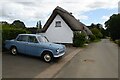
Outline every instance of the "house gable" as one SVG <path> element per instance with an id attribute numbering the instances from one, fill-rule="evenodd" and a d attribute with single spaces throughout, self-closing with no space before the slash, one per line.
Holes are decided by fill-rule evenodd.
<path id="1" fill-rule="evenodd" d="M 47 37 L 50 42 L 63 43 L 73 43 L 73 31 L 86 31 L 84 32 L 88 35 L 92 33 L 91 32 L 84 24 L 80 22 L 70 13 L 58 6 L 54 9 L 54 10 L 50 17 L 47 21 L 44 26 L 41 30 L 40 32 L 42 33 L 39 33 Z M 56 27 L 56 26 L 57 23 L 57 26 L 60 26 L 58 27 Z"/>
<path id="2" fill-rule="evenodd" d="M 73 43 L 72 38 L 73 40 L 73 31 L 71 29 L 62 18 L 60 15 L 56 15 L 56 16 L 49 26 L 45 33 L 43 34 L 51 41 L 49 42 L 63 43 Z M 61 21 L 61 27 L 56 27 L 56 21 Z"/>
<path id="3" fill-rule="evenodd" d="M 75 31 L 79 31 L 83 29 L 84 26 L 83 23 L 79 22 L 72 14 L 63 9 L 58 6 L 54 9 L 54 10 L 49 19 L 48 19 L 41 32 L 46 32 L 46 30 L 47 30 L 49 26 L 52 22 L 56 16 L 57 15 L 59 14 L 62 18 L 67 24 L 71 29 L 71 30 Z"/>

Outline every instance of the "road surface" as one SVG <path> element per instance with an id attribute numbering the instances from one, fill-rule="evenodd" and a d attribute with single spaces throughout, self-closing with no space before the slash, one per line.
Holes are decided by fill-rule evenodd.
<path id="1" fill-rule="evenodd" d="M 3 74 L 2 72 L 2 77 L 7 78 L 32 78 L 36 77 L 36 76 L 44 71 L 50 67 L 54 65 L 59 64 L 60 61 L 58 60 L 59 61 L 54 61 L 51 63 L 46 63 L 41 60 L 38 58 L 26 55 L 19 54 L 19 55 L 14 56 L 7 52 L 3 52 L 2 57 L 2 62 L 1 60 L 2 64 L 2 70 Z M 64 57 L 68 55 L 70 55 L 71 52 L 77 49 L 72 47 L 67 47 L 66 53 L 63 58 L 60 59 L 63 60 L 64 60 Z"/>
<path id="2" fill-rule="evenodd" d="M 0 80 L 2 77 L 2 52 L 0 52 Z"/>
<path id="3" fill-rule="evenodd" d="M 60 60 L 49 64 L 42 61 L 38 58 L 29 56 L 21 55 L 14 56 L 9 54 L 10 53 L 3 53 L 2 56 L 2 77 L 7 78 L 117 78 L 118 76 L 118 49 L 117 45 L 113 43 L 106 39 L 104 39 L 101 41 L 96 43 L 92 43 L 90 44 L 85 48 L 81 49 L 72 47 L 73 48 L 67 48 L 67 51 L 65 56 Z"/>
<path id="4" fill-rule="evenodd" d="M 72 60 L 68 63 L 55 75 L 53 76 L 56 78 L 118 78 L 118 49 L 117 45 L 111 42 L 107 39 L 103 39 L 103 40 L 97 43 L 93 43 L 88 46 L 86 47 L 88 48 L 86 48 L 80 52 L 75 56 L 74 56 Z"/>

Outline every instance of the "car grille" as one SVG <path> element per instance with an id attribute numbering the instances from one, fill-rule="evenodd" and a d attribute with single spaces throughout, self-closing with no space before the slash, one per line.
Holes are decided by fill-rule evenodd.
<path id="1" fill-rule="evenodd" d="M 62 51 L 61 49 L 59 53 L 64 53 L 66 51 L 62 49 Z"/>

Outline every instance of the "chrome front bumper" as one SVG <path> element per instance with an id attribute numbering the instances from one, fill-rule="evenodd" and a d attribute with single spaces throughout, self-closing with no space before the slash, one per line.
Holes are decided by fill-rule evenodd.
<path id="1" fill-rule="evenodd" d="M 54 55 L 54 57 L 60 57 L 64 55 L 66 53 L 64 52 L 57 55 Z"/>

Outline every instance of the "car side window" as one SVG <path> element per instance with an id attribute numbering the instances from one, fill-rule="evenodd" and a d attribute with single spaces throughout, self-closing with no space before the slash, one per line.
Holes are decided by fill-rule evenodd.
<path id="1" fill-rule="evenodd" d="M 35 36 L 29 36 L 28 38 L 28 42 L 37 43 L 38 43 L 38 42 Z"/>
<path id="2" fill-rule="evenodd" d="M 17 41 L 22 41 L 26 42 L 28 38 L 28 37 L 24 35 L 20 35 L 17 39 Z"/>

